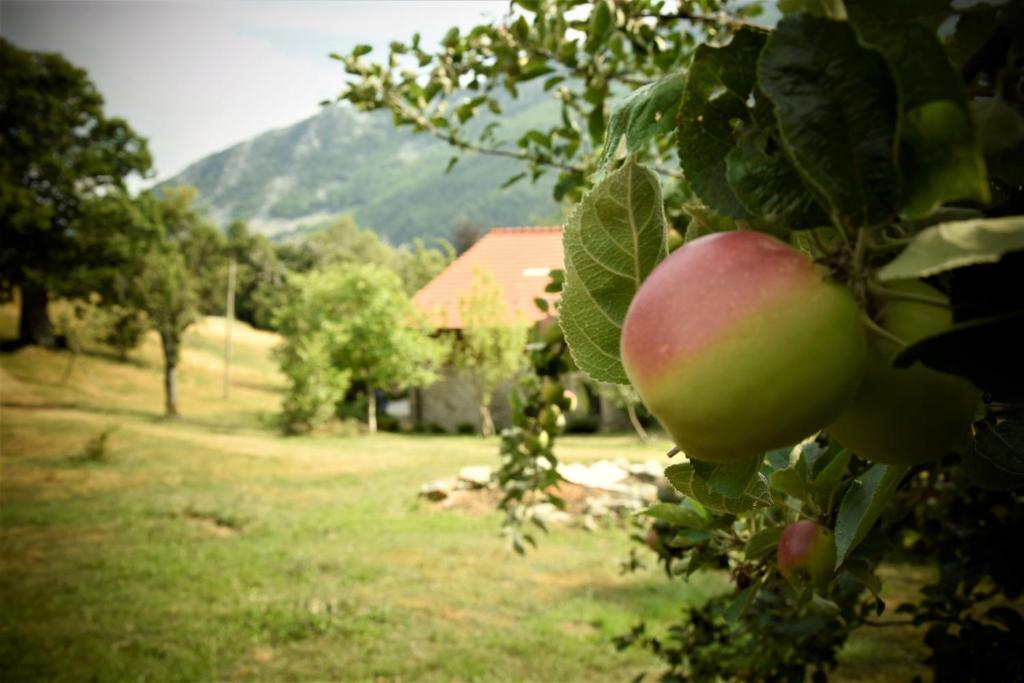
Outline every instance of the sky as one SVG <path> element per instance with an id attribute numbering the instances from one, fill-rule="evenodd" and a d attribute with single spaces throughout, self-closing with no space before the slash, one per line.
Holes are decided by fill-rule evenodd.
<path id="1" fill-rule="evenodd" d="M 508 0 L 349 0 L 333 2 L 172 2 L 75 0 L 69 2 L 0 0 L 0 34 L 22 49 L 60 53 L 86 71 L 105 98 L 107 115 L 124 117 L 136 131 L 149 139 L 158 181 L 174 175 L 196 160 L 273 128 L 286 126 L 316 113 L 322 100 L 334 98 L 345 81 L 342 63 L 328 58 L 329 52 L 347 53 L 358 43 L 369 43 L 384 55 L 390 40 L 407 40 L 418 30 L 425 45 L 435 45 L 450 26 L 468 27 L 505 14 Z"/>

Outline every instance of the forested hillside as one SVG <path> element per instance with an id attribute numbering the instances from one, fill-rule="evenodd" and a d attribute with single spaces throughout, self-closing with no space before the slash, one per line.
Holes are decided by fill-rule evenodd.
<path id="1" fill-rule="evenodd" d="M 364 114 L 345 108 L 332 107 L 289 127 L 271 131 L 194 163 L 164 185 L 191 184 L 200 190 L 200 201 L 209 204 L 212 214 L 222 221 L 245 218 L 253 230 L 271 236 L 304 231 L 339 213 L 352 213 L 360 226 L 371 228 L 396 245 L 420 237 L 447 237 L 459 221 L 509 226 L 556 222 L 562 211 L 550 195 L 554 176 L 541 178 L 535 185 L 525 179 L 502 191 L 503 181 L 525 170 L 521 163 L 504 158 L 467 153 L 446 175 L 445 170 L 452 155 L 450 148 L 436 139 L 395 129 L 387 113 Z M 514 142 L 525 130 L 557 115 L 557 105 L 546 92 L 510 105 L 498 136 Z"/>

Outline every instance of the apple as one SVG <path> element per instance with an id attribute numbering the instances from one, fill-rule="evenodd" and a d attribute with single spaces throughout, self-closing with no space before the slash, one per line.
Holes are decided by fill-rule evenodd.
<path id="1" fill-rule="evenodd" d="M 833 532 L 828 528 L 807 520 L 802 520 L 786 527 L 780 537 L 777 553 L 777 559 L 780 572 L 790 583 L 800 587 L 808 585 L 819 588 L 827 584 L 835 570 L 836 546 Z"/>
<path id="2" fill-rule="evenodd" d="M 658 417 L 682 452 L 692 459 L 730 463 L 798 442 L 834 420 L 855 393 L 864 372 L 866 341 L 858 307 L 849 290 L 833 282 L 805 254 L 764 233 L 740 230 L 712 234 L 693 240 L 669 255 L 640 286 L 628 309 L 621 332 L 621 355 L 626 374 L 649 410 Z"/>
<path id="3" fill-rule="evenodd" d="M 872 331 L 869 335 L 869 347 L 865 378 L 857 394 L 836 421 L 827 428 L 828 433 L 846 448 L 863 458 L 877 463 L 911 465 L 937 459 L 947 452 L 957 440 L 967 435 L 980 398 L 977 390 L 967 380 L 916 364 L 907 369 L 892 366 L 892 359 L 902 349 L 896 342 Z M 909 344 L 942 332 L 953 324 L 947 298 L 939 291 L 922 282 L 911 280 L 887 283 L 886 287 L 894 291 L 894 296 L 881 296 L 872 301 L 878 323 L 891 334 Z M 929 298 L 945 306 L 898 298 L 900 293 Z"/>

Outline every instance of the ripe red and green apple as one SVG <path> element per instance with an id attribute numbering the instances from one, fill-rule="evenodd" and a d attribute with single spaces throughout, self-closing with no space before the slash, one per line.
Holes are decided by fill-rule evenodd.
<path id="1" fill-rule="evenodd" d="M 833 532 L 826 527 L 807 520 L 802 520 L 786 527 L 780 537 L 777 553 L 778 566 L 783 576 L 791 583 L 799 587 L 810 585 L 819 588 L 827 584 L 835 571 L 836 545 Z"/>
<path id="2" fill-rule="evenodd" d="M 754 231 L 732 231 L 703 236 L 677 249 L 655 268 L 638 290 L 625 316 L 621 338 L 621 356 L 627 375 L 648 409 L 659 418 L 677 445 L 690 458 L 714 462 L 733 462 L 799 441 L 834 420 L 853 397 L 864 373 L 866 342 L 858 306 L 847 289 L 833 281 L 803 253 L 770 236 Z"/>

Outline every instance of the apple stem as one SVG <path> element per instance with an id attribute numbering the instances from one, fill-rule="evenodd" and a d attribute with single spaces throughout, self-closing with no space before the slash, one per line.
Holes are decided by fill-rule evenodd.
<path id="1" fill-rule="evenodd" d="M 869 291 L 878 295 L 889 298 L 916 302 L 946 308 L 950 308 L 949 302 L 941 298 L 889 289 L 881 285 L 874 281 L 869 281 L 868 286 Z"/>
<path id="2" fill-rule="evenodd" d="M 906 341 L 888 331 L 873 320 L 865 312 L 862 316 L 864 323 L 867 327 L 876 333 L 901 347 L 907 347 L 908 345 Z"/>
<path id="3" fill-rule="evenodd" d="M 677 454 L 680 453 L 680 448 L 677 446 L 673 446 L 666 454 L 667 458 L 671 458 Z"/>

